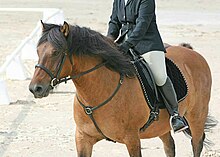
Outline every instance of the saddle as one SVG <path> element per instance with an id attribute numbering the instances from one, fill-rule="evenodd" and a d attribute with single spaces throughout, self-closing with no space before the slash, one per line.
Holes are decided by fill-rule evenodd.
<path id="1" fill-rule="evenodd" d="M 135 53 L 131 48 L 130 50 L 130 54 L 132 57 L 132 63 L 136 71 L 136 74 L 138 78 L 142 88 L 143 93 L 145 97 L 145 99 L 151 111 L 150 110 L 150 115 L 148 120 L 141 130 L 143 131 L 154 121 L 158 119 L 159 111 L 159 109 L 165 109 L 166 107 L 164 102 L 155 82 L 151 71 L 148 65 L 144 59 L 140 56 Z M 185 80 L 184 76 L 178 66 L 171 60 L 167 58 L 165 60 L 167 70 L 167 74 L 168 76 L 171 80 L 173 84 L 177 97 L 178 102 L 179 102 L 183 101 L 186 97 L 188 93 L 188 89 L 186 80 Z"/>

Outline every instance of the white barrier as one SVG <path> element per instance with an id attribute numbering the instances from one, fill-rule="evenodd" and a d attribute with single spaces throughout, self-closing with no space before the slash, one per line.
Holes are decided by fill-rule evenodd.
<path id="1" fill-rule="evenodd" d="M 35 28 L 28 37 L 24 39 L 18 47 L 8 56 L 6 60 L 0 68 L 0 104 L 8 104 L 10 103 L 5 83 L 5 79 L 4 76 L 5 76 L 9 79 L 14 79 L 23 80 L 27 79 L 27 75 L 21 59 L 32 59 L 36 60 L 37 58 L 36 48 L 36 44 L 31 43 L 31 41 L 37 34 L 39 38 L 39 32 L 41 32 L 41 27 L 40 20 Z M 43 22 L 51 23 L 56 24 L 63 24 L 64 20 L 63 10 L 52 8 L 0 8 L 0 11 L 7 12 L 42 12 L 43 14 Z"/>
<path id="2" fill-rule="evenodd" d="M 5 105 L 11 104 L 10 103 L 10 102 L 7 90 L 6 91 L 6 86 L 5 81 L 0 79 L 0 104 Z"/>

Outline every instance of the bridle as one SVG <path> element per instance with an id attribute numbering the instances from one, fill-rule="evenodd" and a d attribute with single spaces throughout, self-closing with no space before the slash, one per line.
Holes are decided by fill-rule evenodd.
<path id="1" fill-rule="evenodd" d="M 65 82 L 65 83 L 69 80 L 78 78 L 89 73 L 94 71 L 103 66 L 108 62 L 106 61 L 101 63 L 86 71 L 80 73 L 76 75 L 60 78 L 59 77 L 66 59 L 67 55 L 66 51 L 64 54 L 63 52 L 62 58 L 60 62 L 57 67 L 58 67 L 57 74 L 55 75 L 47 68 L 42 64 L 38 64 L 34 67 L 36 68 L 40 68 L 46 72 L 51 78 L 50 85 L 52 88 L 52 89 L 57 85 L 63 82 Z M 112 100 L 112 99 L 116 94 L 119 90 L 122 84 L 124 79 L 124 75 L 122 74 L 120 74 L 120 78 L 117 86 L 113 92 L 108 99 L 107 99 L 98 105 L 94 107 L 90 106 L 87 106 L 81 102 L 77 94 L 76 93 L 76 97 L 79 103 L 83 108 L 85 112 L 89 117 L 91 119 L 97 130 L 106 140 L 110 141 L 115 142 L 106 136 L 101 130 L 95 120 L 93 116 L 93 111 L 94 111 L 105 105 Z"/>
<path id="2" fill-rule="evenodd" d="M 62 58 L 60 62 L 57 67 L 58 70 L 57 71 L 56 75 L 55 75 L 47 68 L 42 64 L 37 64 L 36 63 L 35 68 L 39 68 L 43 70 L 49 75 L 51 79 L 50 84 L 51 87 L 53 88 L 59 84 L 63 82 L 65 82 L 65 83 L 69 80 L 78 78 L 93 71 L 98 69 L 99 68 L 103 66 L 107 63 L 107 61 L 103 62 L 88 70 L 80 73 L 76 75 L 70 76 L 59 78 L 64 64 L 67 57 L 67 52 L 64 52 L 62 56 Z"/>

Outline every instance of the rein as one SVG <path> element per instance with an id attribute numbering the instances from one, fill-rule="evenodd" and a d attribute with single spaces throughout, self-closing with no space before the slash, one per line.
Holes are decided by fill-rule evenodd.
<path id="1" fill-rule="evenodd" d="M 80 73 L 76 75 L 64 77 L 63 78 L 59 78 L 59 76 L 63 67 L 64 63 L 66 59 L 67 53 L 64 53 L 62 59 L 60 63 L 58 64 L 59 68 L 57 72 L 56 77 L 48 68 L 47 69 L 44 65 L 40 64 L 35 65 L 35 68 L 40 68 L 42 69 L 51 77 L 50 86 L 53 88 L 57 85 L 63 82 L 67 83 L 68 80 L 69 82 L 69 80 L 78 78 L 91 72 L 94 71 L 103 66 L 107 63 L 107 61 L 103 62 L 88 70 Z"/>

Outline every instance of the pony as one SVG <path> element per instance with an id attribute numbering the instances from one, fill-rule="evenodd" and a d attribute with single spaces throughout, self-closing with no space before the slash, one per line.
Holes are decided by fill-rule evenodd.
<path id="1" fill-rule="evenodd" d="M 159 137 L 162 141 L 164 146 L 164 150 L 167 157 L 175 157 L 175 147 L 174 140 L 171 134 L 171 129 L 169 123 L 169 115 L 166 109 L 160 110 L 159 119 L 153 123 L 144 131 L 139 131 L 148 119 L 150 112 L 149 108 L 143 94 L 140 83 L 135 73 L 134 67 L 131 63 L 129 57 L 120 52 L 116 44 L 112 41 L 100 33 L 85 27 L 80 27 L 76 25 L 70 25 L 65 21 L 63 25 L 47 24 L 42 22 L 42 34 L 37 46 L 37 51 L 39 58 L 34 74 L 29 86 L 29 89 L 36 98 L 42 98 L 48 96 L 53 87 L 60 83 L 72 80 L 76 88 L 76 95 L 74 101 L 74 118 L 76 125 L 75 138 L 78 157 L 91 157 L 94 144 L 103 139 L 107 139 L 113 141 L 125 144 L 129 153 L 130 157 L 141 157 L 141 146 L 140 139 Z M 212 81 L 210 69 L 205 59 L 198 53 L 193 50 L 180 46 L 169 46 L 167 49 L 166 57 L 172 60 L 181 70 L 187 82 L 188 88 L 188 94 L 186 98 L 179 103 L 179 113 L 187 119 L 191 132 L 191 140 L 194 157 L 200 157 L 205 137 L 204 129 L 216 126 L 209 123 L 208 112 Z"/>

